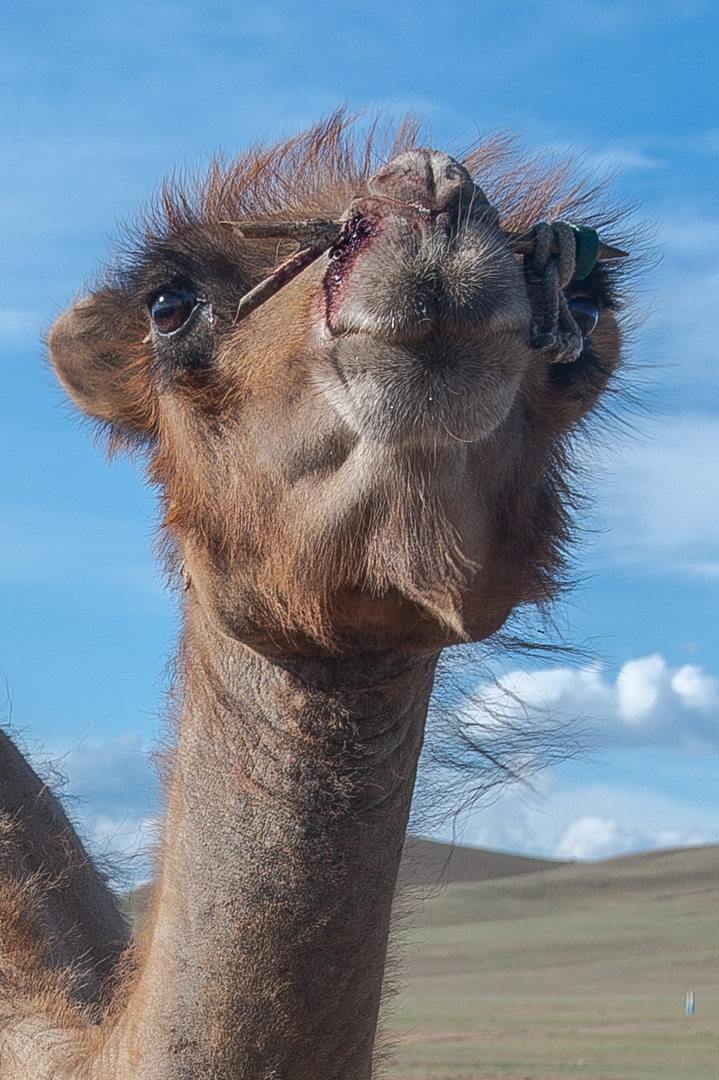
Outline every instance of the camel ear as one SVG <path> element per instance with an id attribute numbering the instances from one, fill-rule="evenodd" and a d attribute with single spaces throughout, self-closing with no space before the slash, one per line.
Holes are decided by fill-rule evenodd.
<path id="1" fill-rule="evenodd" d="M 157 428 L 157 397 L 151 376 L 148 346 L 143 340 L 148 327 L 120 291 L 106 288 L 75 304 L 59 318 L 52 328 L 48 340 L 50 359 L 60 382 L 76 404 L 88 415 L 116 426 L 143 434 L 152 434 Z"/>

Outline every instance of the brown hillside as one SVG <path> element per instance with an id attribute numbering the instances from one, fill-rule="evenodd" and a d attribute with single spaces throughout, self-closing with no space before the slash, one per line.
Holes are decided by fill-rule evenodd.
<path id="1" fill-rule="evenodd" d="M 595 863 L 574 863 L 534 872 L 479 881 L 455 881 L 425 893 L 413 914 L 413 928 L 397 933 L 405 988 L 389 1021 L 399 1043 L 390 1080 L 562 1080 L 702 1080 L 717 1076 L 719 1025 L 719 846 L 642 853 Z M 685 1016 L 686 991 L 696 994 L 696 1015 Z"/>
<path id="2" fill-rule="evenodd" d="M 485 849 L 453 846 L 419 838 L 408 839 L 401 872 L 403 883 L 411 887 L 440 887 L 414 916 L 414 921 L 424 926 L 446 926 L 559 914 L 563 911 L 586 911 L 607 902 L 637 898 L 659 902 L 690 895 L 702 897 L 719 891 L 719 845 L 637 853 L 592 863 L 555 861 L 514 855 Z M 142 916 L 151 896 L 152 884 L 145 884 L 126 897 L 126 909 L 133 923 Z"/>
<path id="3" fill-rule="evenodd" d="M 401 874 L 402 883 L 410 886 L 443 885 L 458 882 L 478 882 L 539 872 L 570 865 L 561 861 L 513 855 L 498 851 L 442 843 L 422 838 L 409 837 L 405 845 Z"/>
<path id="4" fill-rule="evenodd" d="M 582 911 L 614 901 L 638 899 L 658 902 L 691 895 L 699 897 L 719 892 L 719 844 L 710 846 L 646 852 L 590 863 L 566 863 L 519 876 L 472 882 L 455 880 L 426 904 L 421 919 L 423 925 L 442 926 L 556 915 L 562 911 Z"/>

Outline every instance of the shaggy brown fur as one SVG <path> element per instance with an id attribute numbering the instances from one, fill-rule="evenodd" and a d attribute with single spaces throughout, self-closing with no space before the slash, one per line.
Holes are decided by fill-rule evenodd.
<path id="1" fill-rule="evenodd" d="M 254 147 L 234 162 L 216 162 L 202 179 L 175 178 L 165 185 L 124 256 L 93 294 L 60 318 L 49 339 L 52 365 L 76 404 L 108 431 L 111 448 L 141 448 L 163 504 L 163 541 L 171 574 L 179 569 L 186 584 L 176 746 L 167 770 L 167 810 L 154 903 L 132 973 L 117 983 L 124 937 L 113 901 L 62 813 L 10 744 L 6 752 L 0 909 L 2 971 L 0 1073 L 4 1080 L 165 1078 L 358 1080 L 370 1074 L 392 899 L 435 666 L 442 647 L 492 636 L 518 605 L 550 599 L 561 576 L 572 508 L 566 442 L 603 392 L 619 360 L 617 268 L 601 266 L 565 291 L 597 305 L 598 321 L 576 362 L 550 367 L 528 346 L 540 285 L 508 248 L 503 228 L 524 232 L 542 218 L 564 218 L 595 226 L 621 244 L 614 211 L 568 167 L 521 157 L 508 137 L 494 138 L 453 159 L 421 148 L 417 124 L 364 133 L 340 114 L 286 143 Z M 225 221 L 342 216 L 356 222 L 351 236 L 238 325 L 234 319 L 239 299 L 291 250 L 274 242 L 242 240 Z"/>

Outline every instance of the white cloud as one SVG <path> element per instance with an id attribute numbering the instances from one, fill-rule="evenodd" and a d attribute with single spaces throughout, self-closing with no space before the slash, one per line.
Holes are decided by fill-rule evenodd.
<path id="1" fill-rule="evenodd" d="M 581 859 L 592 858 L 598 851 L 611 850 L 616 850 L 619 831 L 618 824 L 615 819 L 608 819 L 595 816 L 588 816 L 576 820 L 567 829 L 556 846 L 555 853 L 557 858 L 574 858 Z"/>
<path id="2" fill-rule="evenodd" d="M 687 664 L 677 668 L 670 667 L 662 656 L 657 654 L 625 662 L 615 679 L 608 678 L 598 665 L 577 669 L 565 667 L 536 671 L 515 671 L 502 676 L 495 686 L 478 691 L 478 719 L 484 723 L 484 709 L 497 710 L 502 716 L 513 711 L 527 717 L 573 720 L 578 719 L 597 739 L 601 748 L 638 746 L 672 747 L 683 752 L 706 753 L 719 752 L 719 679 L 706 673 L 699 665 Z"/>
<path id="3" fill-rule="evenodd" d="M 653 170 L 666 168 L 670 165 L 667 160 L 646 153 L 637 146 L 628 143 L 626 144 L 614 144 L 593 152 L 587 156 L 587 161 L 601 170 L 618 170 L 623 173 L 638 170 Z"/>
<path id="4" fill-rule="evenodd" d="M 578 668 L 556 667 L 533 671 L 511 671 L 467 694 L 464 707 L 468 738 L 495 755 L 513 738 L 520 749 L 517 770 L 522 773 L 521 730 L 534 735 L 538 758 L 529 762 L 531 780 L 508 785 L 494 801 L 498 789 L 466 811 L 473 781 L 482 782 L 477 772 L 460 773 L 467 783 L 453 788 L 451 773 L 431 789 L 434 800 L 424 820 L 421 801 L 416 821 L 442 839 L 450 838 L 447 823 L 461 828 L 462 842 L 513 852 L 556 858 L 597 859 L 639 850 L 719 842 L 719 822 L 716 815 L 716 756 L 719 752 L 719 679 L 694 663 L 671 667 L 663 656 L 655 654 L 627 661 L 613 677 L 596 664 Z M 562 726 L 588 734 L 584 745 L 593 744 L 592 753 L 531 775 L 532 769 L 547 762 L 547 754 L 542 752 L 542 733 Z M 448 817 L 431 816 L 433 810 L 440 815 L 450 802 Z M 452 818 L 452 806 L 461 808 L 458 821 Z M 501 726 L 509 723 L 505 738 Z"/>
<path id="5" fill-rule="evenodd" d="M 462 832 L 462 843 L 559 859 L 600 859 L 637 851 L 719 842 L 719 826 L 714 808 L 667 796 L 646 786 L 636 785 L 630 788 L 620 783 L 589 783 L 583 786 L 563 781 L 561 768 L 539 791 L 512 787 L 495 804 L 476 809 L 468 818 Z"/>
<path id="6" fill-rule="evenodd" d="M 532 673 L 510 672 L 482 695 L 490 710 L 498 703 L 504 715 L 520 712 L 524 718 L 585 718 L 602 737 L 603 749 L 623 748 L 624 778 L 619 780 L 600 754 L 585 765 L 571 763 L 571 779 L 566 778 L 565 766 L 539 773 L 530 783 L 511 785 L 497 801 L 469 813 L 462 836 L 465 843 L 546 857 L 596 859 L 642 849 L 719 842 L 719 825 L 709 792 L 704 802 L 691 800 L 702 793 L 697 780 L 705 766 L 701 757 L 690 758 L 687 752 L 719 753 L 719 680 L 692 663 L 673 668 L 659 655 L 629 660 L 613 680 L 598 667 L 548 669 Z M 145 879 L 152 870 L 148 854 L 158 830 L 157 780 L 139 733 L 128 732 L 102 741 L 86 740 L 55 758 L 54 767 L 67 777 L 66 791 L 71 815 L 79 823 L 91 851 L 109 861 L 119 884 Z M 674 777 L 681 772 L 681 797 L 660 790 L 665 780 L 647 769 L 649 751 L 653 754 Z M 586 773 L 586 782 L 577 781 L 577 769 Z M 477 717 L 483 725 L 488 717 L 482 712 Z M 449 838 L 445 828 L 438 838 Z"/>
<path id="7" fill-rule="evenodd" d="M 622 720 L 631 725 L 641 724 L 648 719 L 657 706 L 659 699 L 659 685 L 666 668 L 665 662 L 661 656 L 654 655 L 643 659 L 626 663 L 619 673 L 616 684 L 616 690 L 618 702 L 618 713 Z"/>

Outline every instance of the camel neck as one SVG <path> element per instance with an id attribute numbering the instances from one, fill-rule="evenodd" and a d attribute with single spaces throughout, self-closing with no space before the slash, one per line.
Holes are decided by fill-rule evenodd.
<path id="1" fill-rule="evenodd" d="M 168 797 L 168 812 L 156 898 L 148 926 L 144 964 L 128 1007 L 106 1046 L 127 1077 L 306 1080 L 365 1080 L 370 1074 L 391 908 L 437 656 L 409 660 L 375 655 L 349 659 L 272 661 L 214 632 L 189 626 L 184 704 Z"/>

